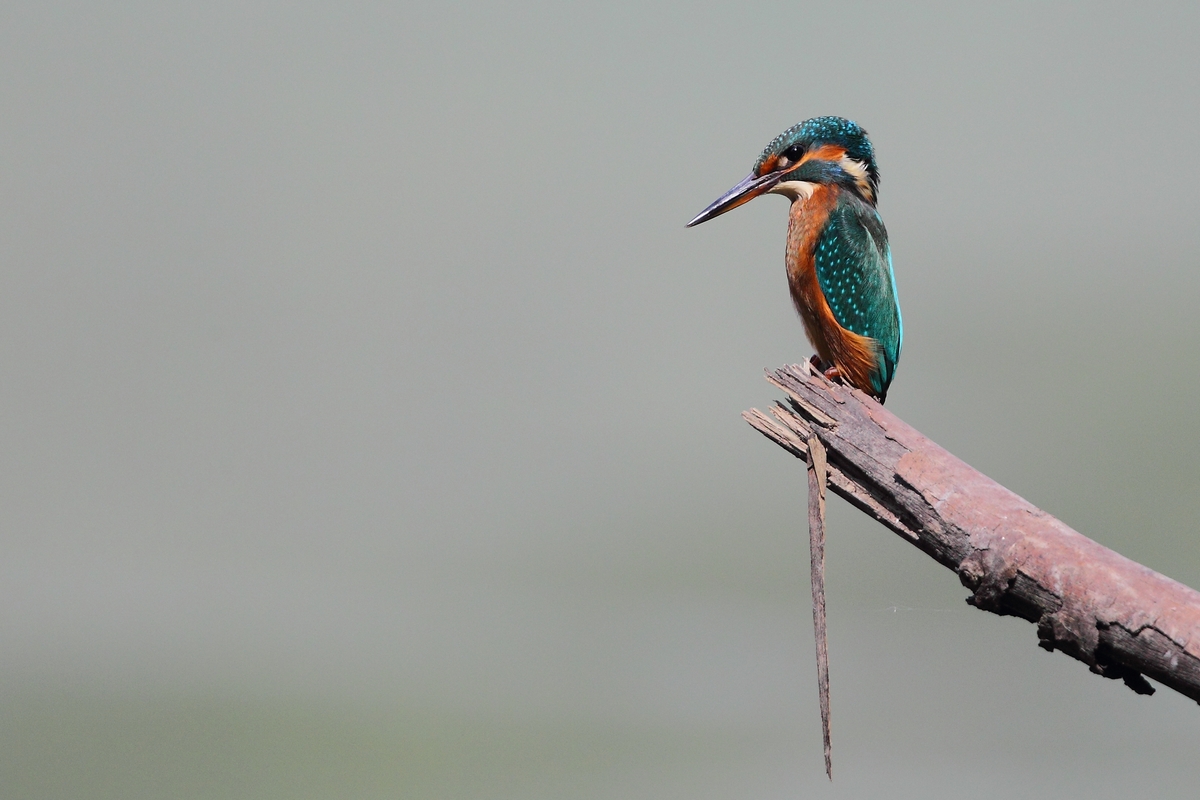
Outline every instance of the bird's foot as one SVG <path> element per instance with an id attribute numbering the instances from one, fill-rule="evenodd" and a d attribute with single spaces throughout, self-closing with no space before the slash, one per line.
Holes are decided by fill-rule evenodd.
<path id="1" fill-rule="evenodd" d="M 828 380 L 831 382 L 842 382 L 842 375 L 840 371 L 837 367 L 822 360 L 818 355 L 814 354 L 810 359 L 810 364 Z"/>

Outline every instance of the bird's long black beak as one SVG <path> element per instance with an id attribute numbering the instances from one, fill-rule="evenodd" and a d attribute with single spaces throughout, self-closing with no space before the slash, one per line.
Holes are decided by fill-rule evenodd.
<path id="1" fill-rule="evenodd" d="M 685 226 L 692 227 L 725 213 L 768 191 L 781 177 L 779 173 L 769 173 L 760 177 L 752 173 L 745 178 L 711 204 Z"/>

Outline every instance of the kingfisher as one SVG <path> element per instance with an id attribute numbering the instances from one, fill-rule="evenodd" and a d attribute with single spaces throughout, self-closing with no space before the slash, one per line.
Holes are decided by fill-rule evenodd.
<path id="1" fill-rule="evenodd" d="M 836 116 L 821 116 L 793 125 L 770 142 L 757 159 L 750 174 L 697 215 L 686 227 L 708 221 L 765 193 L 780 194 L 791 201 L 786 251 L 786 266 L 791 297 L 817 355 L 812 359 L 830 380 L 841 380 L 884 402 L 900 356 L 903 328 L 887 234 L 876 207 L 880 176 L 871 142 L 858 123 Z"/>

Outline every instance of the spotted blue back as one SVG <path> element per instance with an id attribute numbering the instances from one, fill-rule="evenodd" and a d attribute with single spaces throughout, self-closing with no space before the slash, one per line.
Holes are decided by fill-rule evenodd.
<path id="1" fill-rule="evenodd" d="M 878 394 L 885 395 L 894 374 L 902 346 L 903 328 L 885 227 L 875 209 L 848 191 L 842 192 L 815 246 L 814 263 L 819 285 L 838 323 L 851 332 L 873 339 L 877 344 L 877 366 L 872 376 L 873 387 Z"/>

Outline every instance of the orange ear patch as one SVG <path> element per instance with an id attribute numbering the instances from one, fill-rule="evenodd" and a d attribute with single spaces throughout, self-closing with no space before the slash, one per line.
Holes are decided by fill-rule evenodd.
<path id="1" fill-rule="evenodd" d="M 839 161 L 847 154 L 845 149 L 835 145 L 824 145 L 813 150 L 806 152 L 798 162 L 786 165 L 790 168 L 811 160 L 820 160 Z M 780 164 L 780 155 L 776 154 L 767 158 L 758 166 L 756 173 L 759 177 L 775 170 Z"/>
<path id="2" fill-rule="evenodd" d="M 809 151 L 804 154 L 799 163 L 803 163 L 812 160 L 819 160 L 838 161 L 847 154 L 844 148 L 834 145 L 824 145 L 820 147 Z"/>

